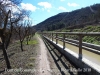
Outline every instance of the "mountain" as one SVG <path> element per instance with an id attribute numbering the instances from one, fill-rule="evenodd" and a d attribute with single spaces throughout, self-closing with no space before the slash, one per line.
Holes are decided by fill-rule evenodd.
<path id="1" fill-rule="evenodd" d="M 60 13 L 56 15 L 51 17 L 40 23 L 33 27 L 37 30 L 39 30 L 43 31 L 47 30 L 48 31 L 55 30 L 63 28 L 73 28 L 82 27 L 90 24 L 93 25 L 91 24 L 96 23 L 100 21 L 100 4 L 97 4 L 90 6 L 76 10 L 75 10 L 71 12 L 66 12 Z"/>

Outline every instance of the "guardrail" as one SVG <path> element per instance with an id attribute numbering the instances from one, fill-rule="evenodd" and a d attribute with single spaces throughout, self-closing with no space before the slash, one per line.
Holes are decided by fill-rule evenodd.
<path id="1" fill-rule="evenodd" d="M 63 45 L 63 51 L 65 49 L 66 37 L 66 35 L 77 35 L 79 38 L 79 42 L 78 40 L 79 47 L 78 45 L 79 49 L 79 59 L 82 59 L 82 38 L 85 36 L 100 36 L 100 32 L 45 32 L 40 34 L 42 34 L 42 35 L 47 37 L 51 39 L 52 39 L 52 42 L 55 38 L 56 40 L 56 44 L 58 44 L 59 37 L 61 39 L 62 39 Z M 62 36 L 62 38 L 60 37 L 57 35 L 61 34 Z"/>

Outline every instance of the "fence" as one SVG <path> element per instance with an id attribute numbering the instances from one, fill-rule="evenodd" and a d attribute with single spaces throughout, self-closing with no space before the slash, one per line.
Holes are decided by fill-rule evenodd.
<path id="1" fill-rule="evenodd" d="M 40 34 L 42 34 L 42 35 L 47 37 L 51 39 L 52 39 L 53 42 L 55 38 L 56 42 L 56 44 L 58 44 L 58 40 L 62 40 L 63 42 L 63 50 L 65 49 L 65 45 L 66 41 L 65 43 L 66 39 L 66 35 L 77 35 L 79 38 L 79 44 L 78 42 L 79 46 L 78 45 L 79 49 L 79 59 L 82 59 L 82 38 L 85 36 L 100 36 L 100 32 L 45 32 Z M 62 37 L 58 36 L 61 35 L 62 35 Z"/>

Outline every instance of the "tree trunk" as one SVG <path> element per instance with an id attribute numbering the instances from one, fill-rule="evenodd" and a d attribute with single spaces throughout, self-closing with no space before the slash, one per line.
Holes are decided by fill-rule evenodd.
<path id="1" fill-rule="evenodd" d="M 10 62 L 8 58 L 6 50 L 4 46 L 4 43 L 2 47 L 2 48 L 5 61 L 6 61 L 7 69 L 11 69 Z"/>
<path id="2" fill-rule="evenodd" d="M 22 52 L 23 50 L 23 41 L 20 41 L 21 47 Z"/>
<path id="3" fill-rule="evenodd" d="M 29 39 L 30 42 L 32 36 L 30 34 Z"/>
<path id="4" fill-rule="evenodd" d="M 28 46 L 28 37 L 26 38 L 27 44 Z"/>
<path id="5" fill-rule="evenodd" d="M 8 39 L 6 45 L 6 50 L 8 48 L 10 41 L 12 34 L 13 28 L 12 24 L 14 23 L 11 23 L 11 31 L 10 31 Z"/>
<path id="6" fill-rule="evenodd" d="M 27 46 L 28 44 L 28 39 L 27 41 Z"/>

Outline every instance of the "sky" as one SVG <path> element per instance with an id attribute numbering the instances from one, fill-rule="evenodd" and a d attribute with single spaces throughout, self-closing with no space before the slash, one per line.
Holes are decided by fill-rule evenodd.
<path id="1" fill-rule="evenodd" d="M 25 9 L 26 10 L 31 11 L 30 17 L 32 21 L 33 25 L 35 25 L 45 20 L 50 17 L 63 12 L 69 12 L 79 9 L 92 5 L 98 3 L 100 3 L 100 0 L 22 0 L 21 5 L 20 3 L 21 8 Z"/>

